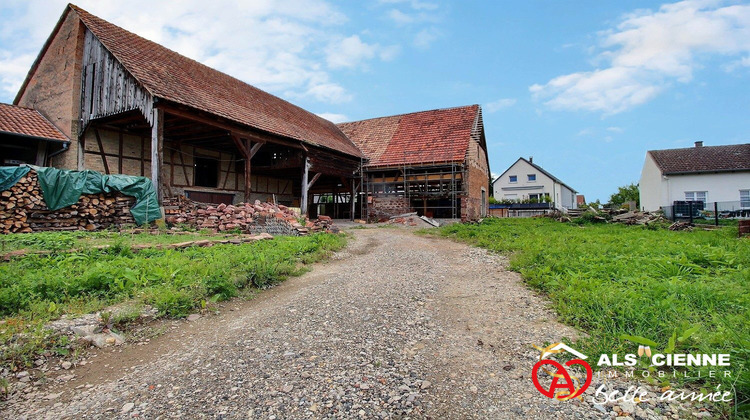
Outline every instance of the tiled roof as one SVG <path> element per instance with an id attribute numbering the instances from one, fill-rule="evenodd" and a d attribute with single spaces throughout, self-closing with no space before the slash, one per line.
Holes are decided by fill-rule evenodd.
<path id="1" fill-rule="evenodd" d="M 0 132 L 60 141 L 68 141 L 70 140 L 48 120 L 37 111 L 32 109 L 6 104 L 0 103 Z"/>
<path id="2" fill-rule="evenodd" d="M 651 155 L 663 174 L 677 174 L 732 171 L 750 171 L 750 143 L 745 144 L 695 147 L 677 149 L 656 150 L 648 151 Z"/>
<path id="3" fill-rule="evenodd" d="M 436 162 L 461 162 L 465 160 L 470 138 L 479 110 L 478 104 L 462 107 L 426 111 L 338 124 L 339 128 L 361 149 L 369 160 L 368 166 L 390 166 L 422 164 Z"/>
<path id="4" fill-rule="evenodd" d="M 358 157 L 363 156 L 355 145 L 332 123 L 290 103 L 239 80 L 179 54 L 162 46 L 123 29 L 89 13 L 74 5 L 70 5 L 85 25 L 115 57 L 153 96 L 187 106 L 280 136 L 327 148 Z"/>

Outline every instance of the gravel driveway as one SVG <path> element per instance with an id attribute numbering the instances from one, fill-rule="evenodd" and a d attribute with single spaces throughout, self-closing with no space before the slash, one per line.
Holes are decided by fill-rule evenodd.
<path id="1" fill-rule="evenodd" d="M 86 364 L 64 373 L 73 373 L 76 378 L 26 395 L 4 407 L 4 418 L 298 418 L 587 418 L 610 417 L 580 401 L 554 402 L 537 392 L 530 379 L 531 368 L 539 354 L 530 345 L 558 341 L 563 337 L 575 337 L 575 331 L 555 321 L 544 300 L 525 288 L 517 274 L 505 270 L 506 261 L 485 251 L 445 240 L 417 236 L 407 229 L 353 229 L 349 247 L 302 277 L 293 278 L 250 301 L 235 300 L 226 305 L 220 315 L 205 316 L 193 322 L 181 321 L 166 322 L 169 331 L 145 346 L 131 345 L 114 350 L 101 351 Z"/>

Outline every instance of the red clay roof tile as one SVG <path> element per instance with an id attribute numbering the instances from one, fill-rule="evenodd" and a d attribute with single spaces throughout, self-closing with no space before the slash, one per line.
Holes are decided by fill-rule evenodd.
<path id="1" fill-rule="evenodd" d="M 181 104 L 277 135 L 294 139 L 310 144 L 335 150 L 352 156 L 361 157 L 361 152 L 333 123 L 277 97 L 254 87 L 242 81 L 186 57 L 97 17 L 74 5 L 70 5 L 85 25 L 121 63 L 153 96 Z"/>
<path id="2" fill-rule="evenodd" d="M 444 162 L 461 162 L 465 160 L 470 138 L 479 110 L 478 104 L 469 106 L 426 111 L 338 124 L 339 128 L 364 152 L 369 161 L 368 166 L 389 166 L 408 165 Z"/>
<path id="3" fill-rule="evenodd" d="M 61 141 L 69 141 L 69 139 L 48 120 L 37 111 L 32 109 L 6 104 L 0 103 L 0 132 Z"/>

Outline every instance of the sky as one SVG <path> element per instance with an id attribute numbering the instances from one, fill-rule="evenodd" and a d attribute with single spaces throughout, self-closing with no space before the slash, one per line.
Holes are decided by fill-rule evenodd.
<path id="1" fill-rule="evenodd" d="M 304 0 L 270 0 L 236 1 L 80 0 L 75 4 L 100 17 L 276 95 L 332 121 L 339 122 L 471 104 L 482 105 L 491 171 L 497 176 L 519 158 L 533 156 L 535 162 L 587 197 L 587 201 L 606 200 L 619 186 L 638 182 L 647 150 L 687 147 L 700 140 L 706 145 L 750 143 L 750 1 L 691 0 L 669 3 L 654 1 L 550 0 L 498 1 L 378 0 L 366 1 Z M 31 65 L 67 4 L 56 0 L 3 0 L 0 4 L 0 102 L 11 103 Z"/>

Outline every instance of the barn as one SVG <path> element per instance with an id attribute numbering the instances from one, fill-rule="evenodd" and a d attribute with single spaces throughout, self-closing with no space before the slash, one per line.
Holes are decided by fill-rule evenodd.
<path id="1" fill-rule="evenodd" d="M 489 174 L 480 106 L 431 111 L 337 125 L 284 100 L 119 27 L 72 5 L 67 6 L 30 70 L 11 107 L 32 110 L 59 130 L 65 149 L 37 145 L 33 163 L 68 169 L 93 169 L 103 173 L 150 176 L 160 198 L 183 195 L 196 201 L 226 204 L 262 200 L 297 207 L 312 218 L 322 213 L 336 218 L 368 217 L 379 212 L 387 202 L 432 216 L 471 219 L 485 214 Z M 394 131 L 377 146 L 363 128 L 376 123 Z"/>

